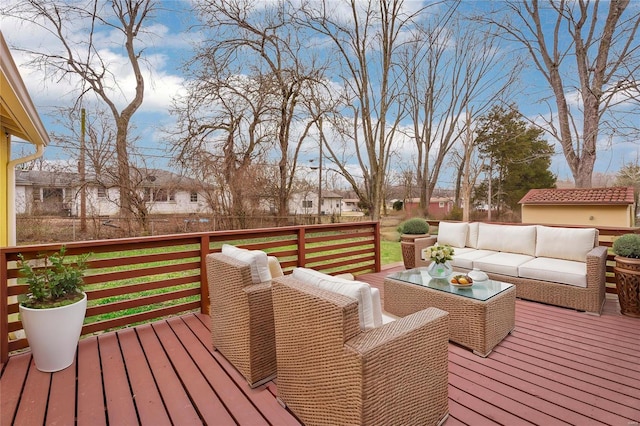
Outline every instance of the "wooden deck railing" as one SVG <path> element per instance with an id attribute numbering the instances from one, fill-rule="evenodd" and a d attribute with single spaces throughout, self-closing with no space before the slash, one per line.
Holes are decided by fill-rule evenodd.
<path id="1" fill-rule="evenodd" d="M 208 288 L 205 270 L 205 256 L 209 253 L 219 251 L 223 242 L 251 249 L 261 249 L 278 258 L 285 272 L 297 266 L 306 266 L 330 273 L 353 272 L 380 272 L 380 222 L 360 222 L 355 223 L 319 225 L 167 235 L 150 237 L 77 242 L 64 244 L 69 257 L 91 252 L 84 288 L 88 297 L 88 307 L 82 333 L 86 335 L 193 310 L 208 313 L 209 305 Z M 19 283 L 16 261 L 20 253 L 27 259 L 34 259 L 42 253 L 57 251 L 62 244 L 38 245 L 0 248 L 0 362 L 6 362 L 8 353 L 28 347 L 27 341 L 21 333 L 22 325 L 18 317 L 18 297 L 27 293 L 27 286 Z"/>

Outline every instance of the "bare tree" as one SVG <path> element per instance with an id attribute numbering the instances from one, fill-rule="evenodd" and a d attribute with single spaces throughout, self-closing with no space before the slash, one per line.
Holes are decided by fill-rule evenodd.
<path id="1" fill-rule="evenodd" d="M 102 175 L 105 168 L 117 168 L 117 162 L 115 154 L 115 131 L 110 113 L 96 105 L 95 109 L 91 107 L 86 115 L 86 133 L 85 144 L 86 166 L 89 172 L 97 176 Z M 77 159 L 81 156 L 79 143 L 81 136 L 80 115 L 76 107 L 61 107 L 56 110 L 56 122 L 64 131 L 51 131 L 51 138 L 73 159 Z"/>
<path id="2" fill-rule="evenodd" d="M 420 207 L 424 214 L 428 214 L 429 201 L 451 148 L 466 134 L 466 126 L 500 100 L 511 88 L 521 67 L 518 58 L 501 49 L 495 38 L 491 37 L 486 28 L 452 15 L 456 12 L 455 3 L 450 9 L 427 22 L 413 32 L 413 36 L 406 45 L 400 59 L 407 84 L 406 97 L 412 127 L 408 132 L 415 142 L 417 151 L 416 179 L 420 194 Z"/>
<path id="3" fill-rule="evenodd" d="M 629 7 L 631 0 L 612 0 L 607 2 L 583 0 L 551 0 L 541 2 L 537 0 L 507 1 L 507 9 L 502 20 L 486 15 L 478 18 L 483 21 L 497 24 L 507 37 L 519 42 L 529 54 L 535 67 L 543 76 L 552 92 L 555 111 L 551 109 L 548 117 L 541 117 L 545 122 L 545 130 L 561 144 L 565 158 L 574 178 L 577 187 L 591 187 L 594 164 L 596 160 L 598 138 L 611 113 L 611 124 L 622 127 L 613 113 L 623 102 L 638 105 L 638 73 L 640 65 L 640 48 L 637 42 L 640 12 L 636 5 Z M 569 44 L 563 41 L 567 33 L 571 36 Z M 637 114 L 630 119 L 637 120 Z"/>
<path id="4" fill-rule="evenodd" d="M 472 193 L 478 178 L 483 170 L 483 163 L 479 156 L 475 155 L 477 151 L 476 148 L 472 119 L 473 114 L 467 109 L 465 119 L 465 132 L 461 139 L 461 155 L 459 159 L 460 169 L 459 177 L 461 186 L 460 194 L 456 198 L 462 198 L 463 207 L 463 221 L 470 221 L 471 201 Z"/>
<path id="5" fill-rule="evenodd" d="M 328 153 L 359 197 L 373 220 L 378 220 L 384 199 L 384 189 L 390 154 L 399 125 L 405 114 L 402 100 L 399 96 L 402 89 L 402 80 L 395 58 L 406 31 L 412 27 L 425 8 L 436 6 L 438 2 L 423 6 L 401 0 L 379 1 L 358 1 L 354 0 L 338 1 L 304 1 L 301 7 L 300 22 L 320 36 L 330 41 L 333 47 L 330 53 L 340 68 L 334 77 L 341 81 L 346 95 L 343 112 L 348 112 L 353 120 L 349 123 L 342 116 L 333 122 L 334 129 L 340 130 L 345 144 L 340 151 L 338 146 L 329 146 Z M 354 152 L 362 173 L 362 177 L 355 176 L 346 165 L 344 152 Z"/>
<path id="6" fill-rule="evenodd" d="M 130 162 L 128 152 L 130 123 L 134 114 L 142 104 L 144 95 L 144 81 L 141 68 L 143 50 L 139 45 L 139 40 L 145 25 L 154 9 L 154 2 L 150 0 L 111 0 L 107 2 L 95 0 L 83 4 L 45 0 L 26 0 L 2 9 L 3 14 L 43 28 L 57 40 L 60 50 L 54 52 L 23 50 L 33 56 L 30 65 L 47 69 L 49 77 L 54 80 L 60 78 L 71 77 L 80 78 L 79 98 L 91 91 L 104 103 L 111 112 L 116 127 L 115 145 L 117 158 L 119 191 L 121 202 L 121 214 L 128 218 L 132 211 L 132 200 L 137 196 L 135 188 L 130 177 Z M 112 31 L 121 37 L 123 51 L 128 59 L 135 82 L 135 88 L 130 99 L 122 109 L 119 105 L 119 95 L 127 92 L 114 77 L 114 71 L 109 69 L 113 65 L 105 55 L 102 46 L 97 45 L 98 31 L 106 29 Z M 80 22 L 87 25 L 86 37 L 74 39 L 72 28 L 77 27 Z"/>
<path id="7" fill-rule="evenodd" d="M 177 99 L 173 113 L 178 116 L 178 126 L 173 136 L 173 150 L 175 158 L 182 167 L 214 188 L 224 186 L 227 194 L 215 191 L 209 201 L 213 211 L 219 211 L 234 217 L 243 217 L 250 213 L 248 193 L 257 183 L 246 179 L 251 176 L 250 169 L 255 162 L 262 158 L 273 134 L 269 119 L 270 107 L 268 93 L 262 86 L 267 81 L 257 78 L 245 77 L 237 75 L 225 75 L 221 72 L 215 72 L 215 63 L 208 62 L 209 56 L 205 55 L 203 65 L 187 88 L 188 94 L 182 99 Z"/>
<path id="8" fill-rule="evenodd" d="M 195 8 L 203 23 L 209 28 L 211 35 L 197 50 L 197 54 L 190 65 L 199 80 L 211 83 L 197 86 L 219 104 L 224 101 L 215 87 L 219 82 L 232 80 L 244 76 L 255 84 L 255 90 L 250 91 L 262 102 L 260 111 L 251 111 L 260 125 L 254 129 L 260 132 L 260 138 L 252 142 L 261 144 L 254 149 L 267 150 L 275 147 L 278 166 L 277 187 L 277 208 L 280 216 L 287 215 L 288 201 L 293 186 L 293 173 L 301 145 L 314 121 L 302 115 L 298 103 L 309 86 L 320 80 L 322 69 L 317 63 L 312 51 L 304 48 L 304 42 L 290 21 L 291 5 L 288 1 L 265 5 L 247 0 L 230 0 L 218 1 L 202 0 L 197 2 Z M 235 92 L 230 95 L 242 97 L 242 93 Z M 250 126 L 241 129 L 251 131 Z M 300 130 L 293 127 L 300 124 Z M 202 70 L 208 71 L 205 75 Z M 238 181 L 242 182 L 240 175 Z"/>

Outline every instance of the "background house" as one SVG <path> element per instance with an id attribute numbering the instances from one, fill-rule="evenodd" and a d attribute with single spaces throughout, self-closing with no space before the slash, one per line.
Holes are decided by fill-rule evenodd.
<path id="1" fill-rule="evenodd" d="M 82 185 L 79 174 L 33 170 L 17 171 L 16 184 L 16 210 L 17 214 L 35 215 L 77 216 L 80 210 L 80 192 Z M 150 214 L 198 214 L 211 212 L 202 190 L 202 184 L 195 180 L 168 171 L 155 169 L 136 169 L 136 174 L 139 175 L 137 188 L 147 206 Z M 119 214 L 119 188 L 109 184 L 109 178 L 99 178 L 89 175 L 86 186 L 87 214 L 91 216 L 114 216 Z"/>
<path id="2" fill-rule="evenodd" d="M 289 202 L 289 212 L 293 214 L 318 215 L 318 193 L 314 191 L 303 191 L 299 192 L 293 193 Z M 322 215 L 336 215 L 340 216 L 342 213 L 342 196 L 336 193 L 329 191 L 323 191 L 320 209 Z"/>
<path id="3" fill-rule="evenodd" d="M 553 224 L 598 226 L 631 227 L 635 225 L 635 203 L 633 187 L 609 187 L 605 188 L 542 189 L 531 189 L 520 201 L 523 223 Z"/>
<path id="4" fill-rule="evenodd" d="M 448 197 L 431 197 L 428 210 L 430 219 L 443 219 L 449 215 L 453 209 L 454 203 L 453 199 Z M 418 211 L 420 199 L 418 198 L 410 198 L 405 200 L 404 205 L 404 209 L 408 216 L 416 215 Z"/>
<path id="5" fill-rule="evenodd" d="M 360 199 L 356 198 L 345 198 L 343 199 L 342 200 L 342 211 L 345 212 L 360 212 L 361 210 L 358 205 Z"/>

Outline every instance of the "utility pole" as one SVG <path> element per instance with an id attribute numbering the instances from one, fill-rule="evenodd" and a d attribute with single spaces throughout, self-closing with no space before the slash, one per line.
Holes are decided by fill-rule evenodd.
<path id="1" fill-rule="evenodd" d="M 81 108 L 81 127 L 80 150 L 80 154 L 79 163 L 78 163 L 81 187 L 80 218 L 80 231 L 86 231 L 86 182 L 85 159 L 85 131 L 86 113 L 85 108 Z"/>
<path id="2" fill-rule="evenodd" d="M 491 223 L 492 217 L 492 196 L 493 198 L 492 189 L 492 178 L 493 162 L 493 158 L 491 158 L 490 161 L 489 171 L 488 184 L 488 198 L 487 202 L 488 208 L 488 216 L 487 221 Z"/>
<path id="3" fill-rule="evenodd" d="M 318 223 L 321 224 L 322 222 L 321 218 L 322 210 L 322 180 L 323 148 L 323 142 L 321 137 L 319 143 L 319 172 L 318 195 Z M 322 123 L 319 124 L 322 125 Z"/>

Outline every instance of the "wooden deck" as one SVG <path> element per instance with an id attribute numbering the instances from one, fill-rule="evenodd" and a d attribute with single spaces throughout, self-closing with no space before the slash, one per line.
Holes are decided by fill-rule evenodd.
<path id="1" fill-rule="evenodd" d="M 251 390 L 244 380 L 220 354 L 211 350 L 208 317 L 200 314 L 191 314 L 83 339 L 79 345 L 76 363 L 59 373 L 42 373 L 36 370 L 29 353 L 12 356 L 1 368 L 0 387 L 0 425 L 70 424 L 93 425 L 167 424 L 186 425 L 202 423 L 213 425 L 292 425 L 299 424 L 291 413 L 279 405 L 275 397 L 278 385 L 271 383 Z M 449 346 L 449 400 L 450 416 L 445 425 L 600 424 L 627 426 L 640 423 L 640 320 L 619 315 L 616 300 L 608 299 L 602 317 L 526 301 L 516 301 L 516 329 L 485 359 L 453 344 Z M 379 287 L 388 271 L 359 277 Z"/>

